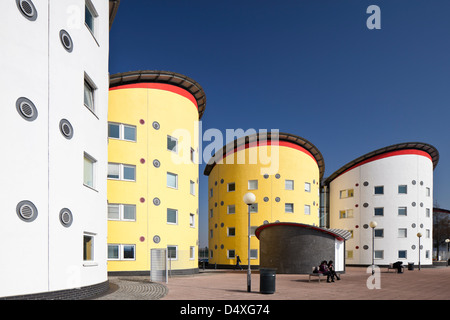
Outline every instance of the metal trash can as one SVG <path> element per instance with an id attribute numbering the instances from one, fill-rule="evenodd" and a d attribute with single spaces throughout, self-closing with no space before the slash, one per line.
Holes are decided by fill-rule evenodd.
<path id="1" fill-rule="evenodd" d="M 414 270 L 414 263 L 412 262 L 408 262 L 408 270 Z"/>
<path id="2" fill-rule="evenodd" d="M 276 273 L 276 269 L 266 268 L 261 268 L 260 271 L 260 293 L 269 294 L 273 294 L 275 291 Z"/>

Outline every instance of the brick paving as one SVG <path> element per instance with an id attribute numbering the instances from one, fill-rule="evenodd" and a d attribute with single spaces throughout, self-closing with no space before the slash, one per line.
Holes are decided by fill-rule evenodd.
<path id="1" fill-rule="evenodd" d="M 247 293 L 247 271 L 219 270 L 206 270 L 193 275 L 171 277 L 167 284 L 153 283 L 149 281 L 148 277 L 109 277 L 111 292 L 101 297 L 97 297 L 96 300 L 450 300 L 450 267 L 423 268 L 419 271 L 416 266 L 415 270 L 406 270 L 401 275 L 393 271 L 387 272 L 387 268 L 381 268 L 379 275 L 379 289 L 368 289 L 367 282 L 372 273 L 367 273 L 367 268 L 359 267 L 347 267 L 346 273 L 341 276 L 342 280 L 328 283 L 324 280 L 319 281 L 313 277 L 309 283 L 308 275 L 282 274 L 276 274 L 276 289 L 274 294 L 260 294 L 259 289 L 259 273 L 252 270 L 252 291 Z"/>

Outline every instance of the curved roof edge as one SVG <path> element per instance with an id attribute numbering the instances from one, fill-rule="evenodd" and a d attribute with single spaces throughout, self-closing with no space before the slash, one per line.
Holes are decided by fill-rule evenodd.
<path id="1" fill-rule="evenodd" d="M 433 168 L 434 170 L 439 161 L 439 153 L 437 149 L 433 146 L 429 144 L 421 142 L 409 142 L 405 143 L 401 143 L 393 145 L 378 149 L 374 151 L 368 153 L 348 163 L 336 171 L 324 180 L 323 184 L 327 185 L 341 174 L 355 166 L 356 166 L 369 159 L 389 152 L 412 149 L 423 151 L 429 154 L 433 163 Z"/>
<path id="2" fill-rule="evenodd" d="M 179 87 L 187 91 L 195 98 L 198 107 L 199 119 L 202 117 L 206 107 L 206 97 L 203 88 L 194 80 L 184 75 L 175 72 L 152 70 L 141 70 L 139 71 L 132 71 L 110 75 L 110 88 L 123 85 L 139 83 L 161 83 L 168 84 Z"/>
<path id="3" fill-rule="evenodd" d="M 290 222 L 275 222 L 277 223 L 273 223 L 265 224 L 260 226 L 255 230 L 255 234 L 258 239 L 260 235 L 261 231 L 267 228 L 277 226 L 291 226 L 316 230 L 333 236 L 337 239 L 341 241 L 347 240 L 351 238 L 351 233 L 348 231 L 340 229 L 329 229 L 310 225 L 306 224 Z"/>
<path id="4" fill-rule="evenodd" d="M 445 213 L 450 214 L 450 210 L 445 209 L 436 207 L 434 207 L 433 210 L 434 213 Z"/>
<path id="5" fill-rule="evenodd" d="M 109 0 L 109 29 L 111 29 L 113 22 L 117 13 L 120 2 L 120 0 Z"/>
<path id="6" fill-rule="evenodd" d="M 266 141 L 271 141 L 273 137 L 279 140 L 277 141 L 284 141 L 294 143 L 308 151 L 312 155 L 316 161 L 319 167 L 320 179 L 322 179 L 325 170 L 325 166 L 324 159 L 317 147 L 307 140 L 301 137 L 292 134 L 286 133 L 282 133 L 277 131 L 276 133 L 269 132 L 259 133 L 253 134 L 236 139 L 226 145 L 220 150 L 212 156 L 205 168 L 204 175 L 209 176 L 209 175 L 216 164 L 215 158 L 217 153 L 217 156 L 221 155 L 221 159 L 226 156 L 227 151 L 234 150 L 238 147 L 247 144 L 254 142 L 257 142 L 261 140 Z"/>

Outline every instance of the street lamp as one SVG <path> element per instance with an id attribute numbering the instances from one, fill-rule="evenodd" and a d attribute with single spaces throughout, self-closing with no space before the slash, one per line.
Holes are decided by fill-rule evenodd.
<path id="1" fill-rule="evenodd" d="M 377 226 L 377 222 L 373 221 L 372 220 L 369 224 L 372 229 L 372 276 L 374 273 L 374 230 L 376 227 Z"/>
<path id="2" fill-rule="evenodd" d="M 449 266 L 450 262 L 449 252 L 450 240 L 450 239 L 445 239 L 445 241 L 447 244 L 447 256 L 446 254 L 447 258 L 447 266 Z"/>
<path id="3" fill-rule="evenodd" d="M 419 271 L 421 269 L 420 258 L 420 251 L 421 249 L 420 240 L 422 236 L 422 234 L 423 233 L 419 232 L 418 231 L 417 236 L 419 240 L 419 249 L 418 247 L 419 251 L 418 249 L 419 254 L 418 267 Z"/>
<path id="4" fill-rule="evenodd" d="M 251 234 L 250 215 L 250 211 L 251 205 L 253 205 L 256 201 L 256 197 L 253 193 L 249 192 L 244 195 L 243 199 L 244 203 L 246 203 L 248 207 L 248 261 L 247 282 L 247 291 L 250 292 L 251 290 L 251 277 L 250 258 L 250 242 Z"/>

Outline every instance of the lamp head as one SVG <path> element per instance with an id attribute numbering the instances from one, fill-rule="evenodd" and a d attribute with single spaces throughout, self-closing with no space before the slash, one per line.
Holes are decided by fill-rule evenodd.
<path id="1" fill-rule="evenodd" d="M 371 228 L 375 228 L 377 226 L 377 222 L 373 221 L 372 220 L 369 224 Z"/>
<path id="2" fill-rule="evenodd" d="M 243 198 L 243 201 L 248 205 L 254 204 L 256 201 L 256 197 L 253 193 L 249 192 L 245 194 Z"/>

